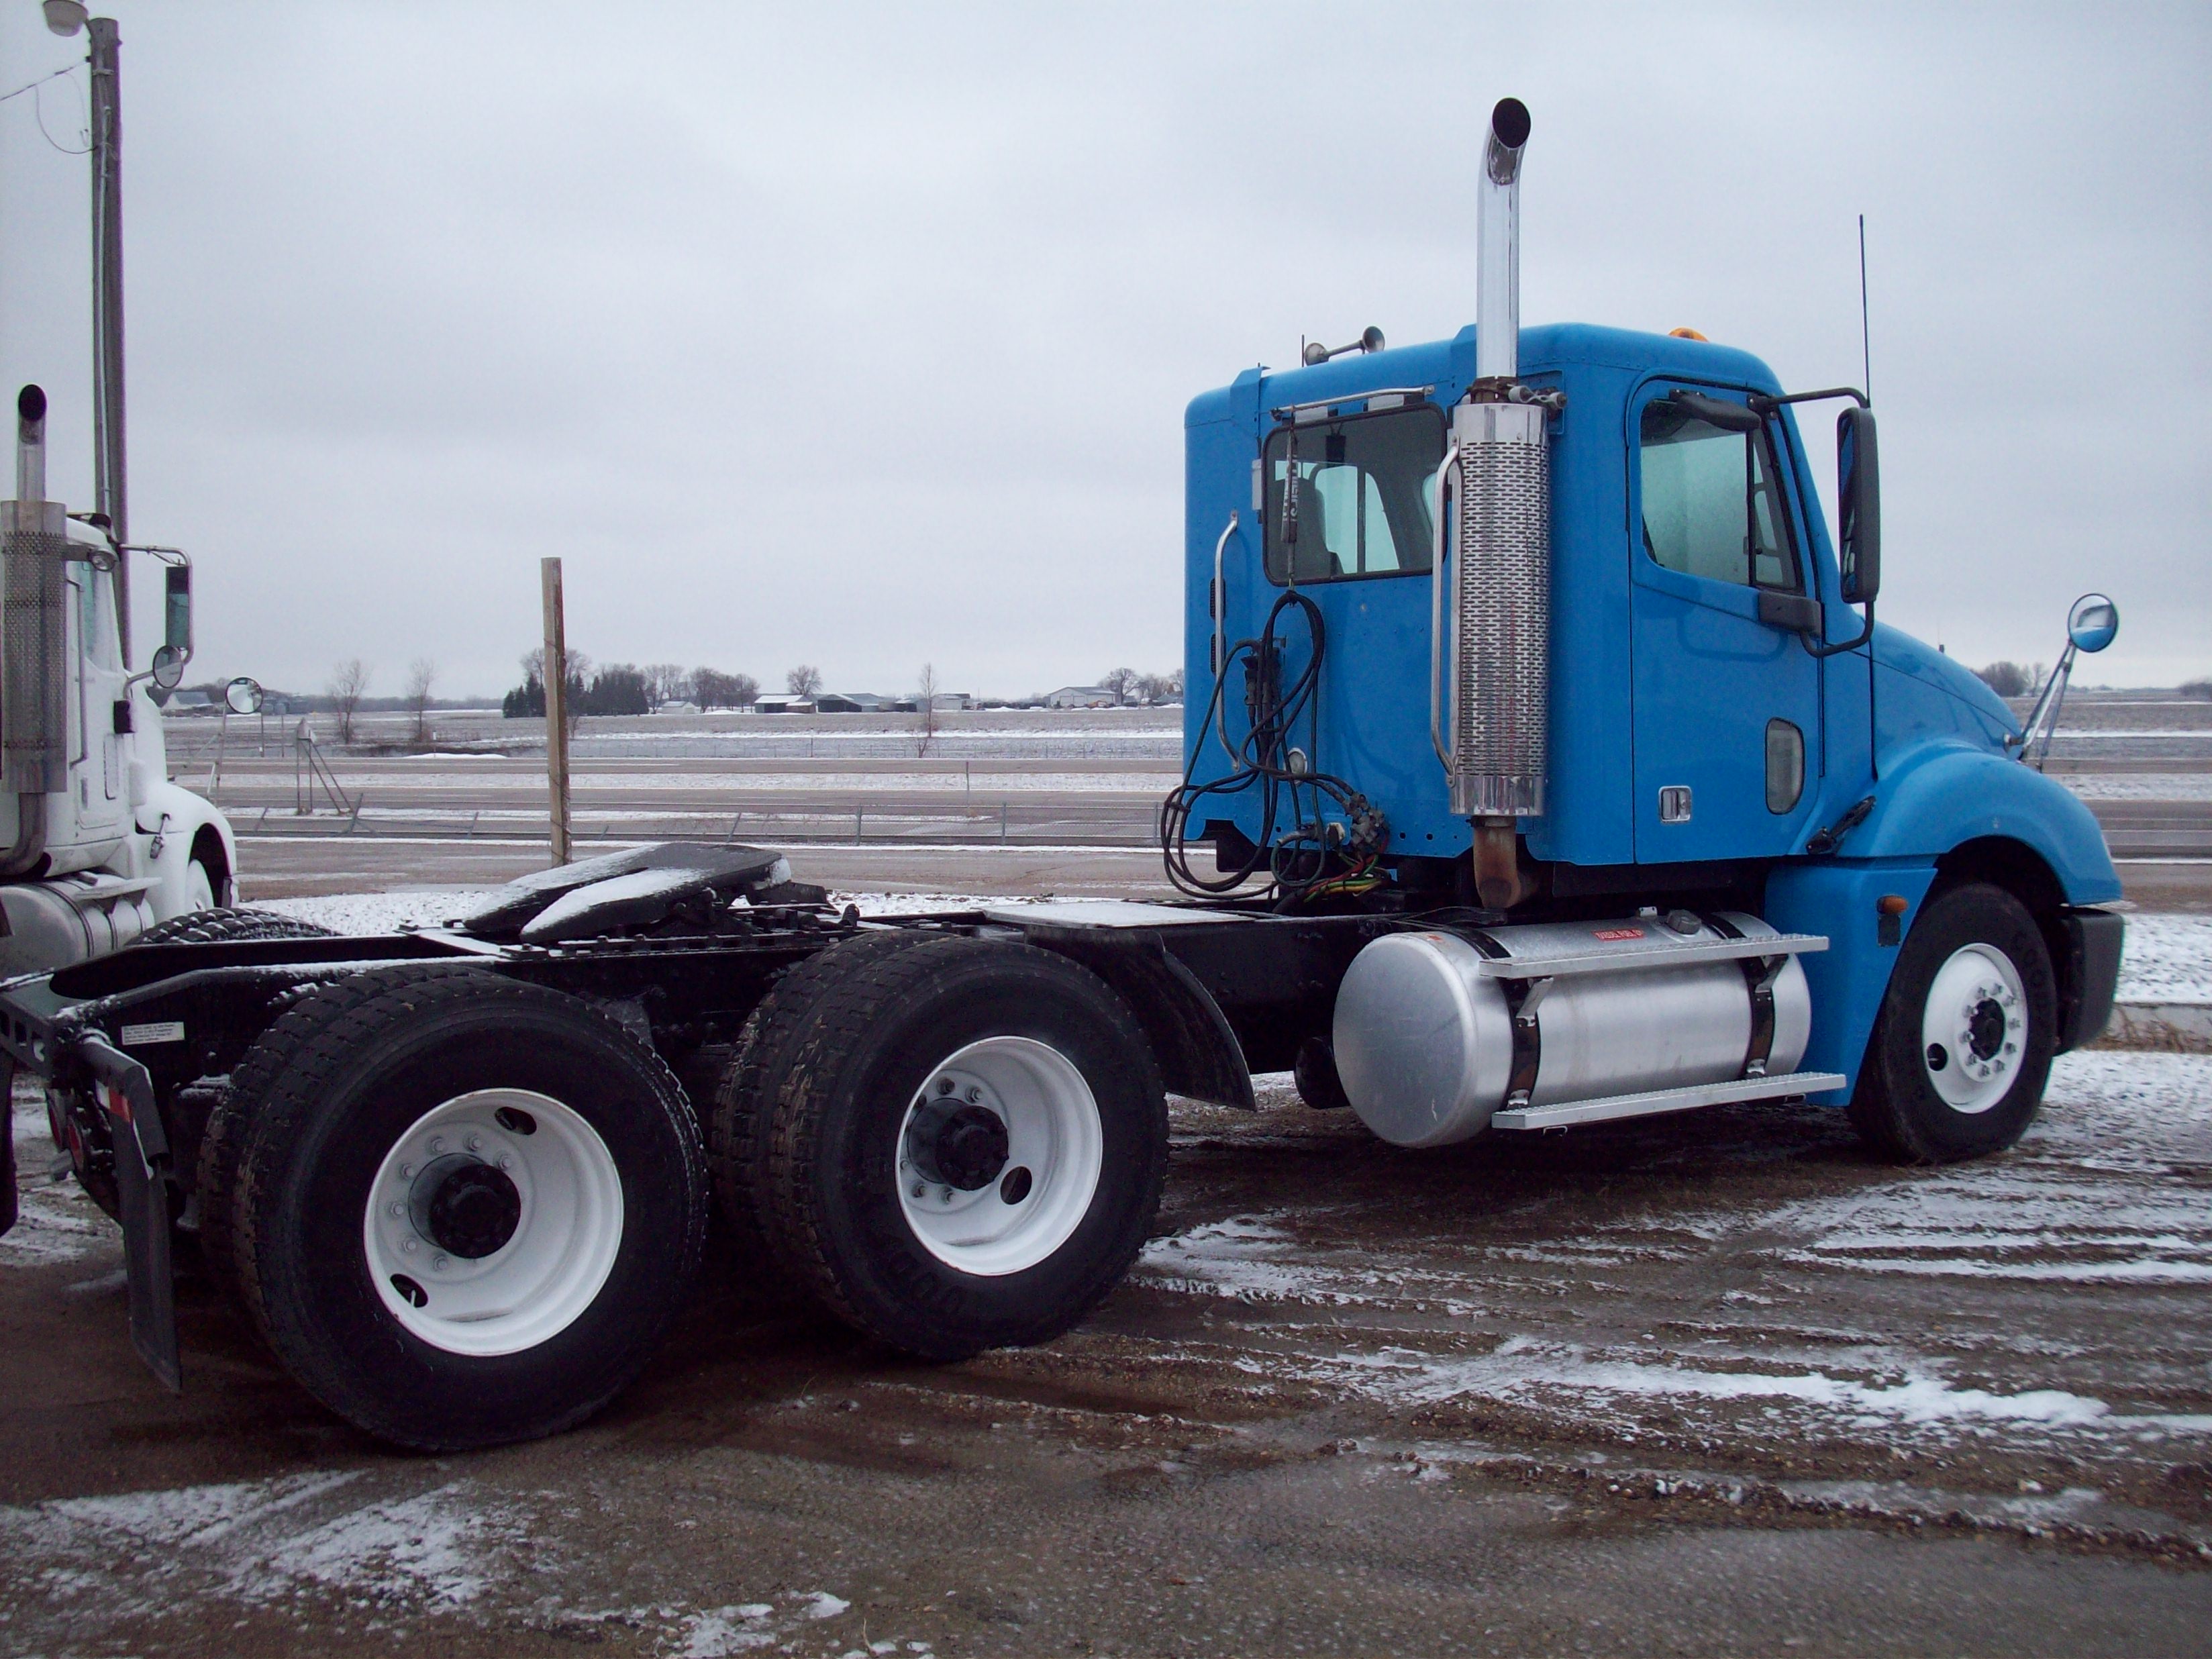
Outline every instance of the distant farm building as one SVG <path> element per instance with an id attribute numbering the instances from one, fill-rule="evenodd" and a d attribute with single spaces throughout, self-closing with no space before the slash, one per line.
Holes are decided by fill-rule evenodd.
<path id="1" fill-rule="evenodd" d="M 1055 709 L 1098 708 L 1117 707 L 1115 695 L 1104 687 L 1092 685 L 1064 687 L 1051 693 L 1045 698 L 1045 707 Z"/>

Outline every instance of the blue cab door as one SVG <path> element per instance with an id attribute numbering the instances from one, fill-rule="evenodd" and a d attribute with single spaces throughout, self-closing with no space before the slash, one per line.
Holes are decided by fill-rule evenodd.
<path id="1" fill-rule="evenodd" d="M 1759 620 L 1760 593 L 1810 595 L 1814 564 L 1788 498 L 1791 477 L 1779 467 L 1774 425 L 1695 403 L 1699 397 L 1746 409 L 1743 392 L 1656 382 L 1644 386 L 1628 409 L 1635 849 L 1639 864 L 1780 856 L 1801 847 L 1819 799 L 1820 665 L 1791 630 Z"/>

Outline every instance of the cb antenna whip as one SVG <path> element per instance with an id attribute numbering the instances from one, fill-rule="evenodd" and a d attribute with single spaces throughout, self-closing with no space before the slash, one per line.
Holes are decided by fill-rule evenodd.
<path id="1" fill-rule="evenodd" d="M 1862 296 L 1863 378 L 1868 398 L 1871 399 L 1870 349 L 1869 338 L 1865 216 L 1862 212 L 1858 216 L 1859 257 Z"/>

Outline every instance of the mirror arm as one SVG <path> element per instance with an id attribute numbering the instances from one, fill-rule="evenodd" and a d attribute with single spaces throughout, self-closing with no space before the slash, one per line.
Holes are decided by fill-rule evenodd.
<path id="1" fill-rule="evenodd" d="M 1844 642 L 1815 644 L 1805 642 L 1804 647 L 1814 659 L 1824 659 L 1856 650 L 1867 645 L 1873 637 L 1875 624 L 1875 606 L 1873 601 L 1868 600 L 1864 606 L 1865 626 L 1856 637 Z"/>
<path id="2" fill-rule="evenodd" d="M 1772 412 L 1784 405 L 1844 398 L 1852 398 L 1862 409 L 1871 409 L 1870 401 L 1865 393 L 1853 387 L 1844 386 L 1790 394 L 1771 395 L 1754 393 L 1749 397 L 1750 406 L 1764 414 Z"/>

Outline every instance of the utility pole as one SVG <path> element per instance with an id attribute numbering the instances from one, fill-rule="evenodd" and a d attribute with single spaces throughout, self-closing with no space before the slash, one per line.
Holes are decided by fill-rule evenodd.
<path id="1" fill-rule="evenodd" d="M 118 544 L 128 543 L 125 349 L 125 313 L 120 173 L 119 29 L 115 19 L 95 17 L 88 20 L 90 77 L 94 366 L 94 478 L 96 510 L 106 516 L 111 534 Z M 126 665 L 131 659 L 131 614 L 128 560 L 118 560 L 114 572 L 120 652 Z"/>
<path id="2" fill-rule="evenodd" d="M 570 862 L 569 782 L 567 725 L 564 609 L 561 558 L 546 557 L 540 559 L 544 620 L 544 680 L 550 808 L 551 861 L 556 867 Z"/>

